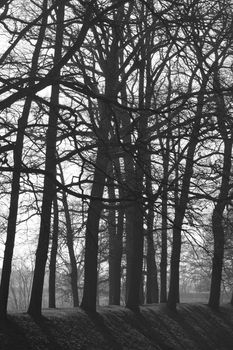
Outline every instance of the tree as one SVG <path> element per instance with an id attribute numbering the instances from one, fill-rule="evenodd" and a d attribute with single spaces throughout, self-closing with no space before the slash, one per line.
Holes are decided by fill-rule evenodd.
<path id="1" fill-rule="evenodd" d="M 25 101 L 24 107 L 22 115 L 18 121 L 18 130 L 13 154 L 14 160 L 14 167 L 11 190 L 11 196 L 7 232 L 7 239 L 5 247 L 4 257 L 1 280 L 0 291 L 0 318 L 6 318 L 7 302 L 8 298 L 12 259 L 15 239 L 17 217 L 20 186 L 20 178 L 22 163 L 22 158 L 25 130 L 27 126 L 32 101 L 32 97 L 28 96 Z M 44 38 L 47 21 L 47 15 L 43 15 L 37 41 L 33 55 L 31 68 L 29 78 L 29 87 L 33 85 L 35 81 L 40 53 Z M 42 14 L 47 10 L 47 0 L 43 1 Z"/>
<path id="2" fill-rule="evenodd" d="M 74 250 L 74 245 L 73 239 L 74 241 L 73 232 L 71 218 L 69 210 L 68 202 L 66 193 L 63 190 L 62 199 L 62 200 L 66 222 L 67 238 L 67 245 L 69 253 L 71 269 L 71 286 L 73 298 L 73 306 L 75 307 L 79 306 L 78 285 L 78 272 L 77 263 Z M 64 185 L 64 177 L 62 169 L 60 165 L 60 173 L 61 181 Z"/>
<path id="3" fill-rule="evenodd" d="M 218 128 L 224 145 L 223 156 L 223 161 L 221 179 L 221 184 L 218 197 L 212 215 L 212 227 L 214 239 L 214 250 L 212 270 L 211 286 L 210 289 L 209 306 L 213 308 L 219 308 L 221 287 L 224 250 L 225 237 L 224 230 L 224 225 L 223 221 L 224 217 L 224 210 L 229 200 L 228 198 L 229 194 L 232 162 L 232 152 L 233 136 L 232 129 L 228 127 L 229 123 L 228 112 L 225 103 L 223 94 L 219 93 L 216 97 L 216 114 L 218 122 Z M 216 67 L 214 74 L 214 87 L 217 91 L 221 90 L 219 71 Z"/>
<path id="4" fill-rule="evenodd" d="M 81 307 L 87 311 L 95 312 L 96 308 L 97 284 L 97 269 L 98 247 L 98 238 L 99 226 L 102 209 L 102 203 L 101 198 L 103 195 L 108 164 L 110 155 L 108 150 L 109 146 L 109 141 L 108 136 L 111 129 L 111 122 L 113 113 L 111 104 L 99 101 L 99 108 L 100 118 L 98 130 L 96 130 L 97 136 L 97 151 L 95 163 L 95 167 L 93 177 L 93 183 L 91 191 L 91 199 L 89 204 L 88 215 L 86 225 L 85 252 L 85 275 L 83 297 Z M 118 81 L 118 75 L 116 74 L 118 71 L 118 43 L 119 39 L 113 26 L 112 30 L 113 36 L 107 55 L 107 64 L 104 71 L 105 75 L 105 96 L 111 101 L 116 101 L 116 88 Z"/>
<path id="5" fill-rule="evenodd" d="M 154 212 L 153 203 L 150 202 L 148 208 L 147 216 L 146 220 L 147 226 L 146 236 L 147 244 L 147 254 L 146 261 L 147 267 L 146 271 L 147 275 L 146 284 L 146 303 L 157 303 L 159 300 L 159 291 L 158 280 L 157 267 L 155 257 L 156 251 L 155 253 L 154 240 Z M 152 185 L 150 169 L 147 170 L 146 188 L 148 193 L 152 194 Z M 148 166 L 151 166 L 150 161 Z"/>
<path id="6" fill-rule="evenodd" d="M 29 314 L 35 317 L 41 316 L 42 299 L 45 269 L 47 258 L 50 230 L 52 203 L 56 194 L 56 187 L 54 181 L 47 176 L 45 176 L 44 181 L 42 206 L 40 230 L 36 256 L 35 266 L 32 287 L 31 296 L 28 311 Z M 48 127 L 46 137 L 46 151 L 45 172 L 52 175 L 53 178 L 56 178 L 56 152 L 57 130 L 57 122 L 59 111 L 59 84 L 57 83 L 52 86 L 51 95 Z M 61 60 L 62 54 L 63 35 L 64 25 L 64 13 L 65 7 L 64 3 L 60 3 L 56 10 L 57 20 L 54 59 L 54 67 Z M 59 70 L 56 77 L 58 79 L 60 75 Z"/>
<path id="7" fill-rule="evenodd" d="M 215 51 L 219 42 L 218 31 L 214 42 L 212 40 L 212 46 L 208 46 L 203 45 L 203 38 L 197 27 L 192 23 L 190 23 L 191 27 L 191 32 L 193 43 L 193 51 L 195 55 L 198 68 L 193 68 L 196 72 L 196 69 L 200 70 L 200 89 L 197 95 L 196 108 L 196 113 L 194 119 L 192 130 L 188 143 L 186 160 L 182 183 L 181 192 L 178 205 L 175 208 L 175 215 L 173 227 L 173 240 L 171 261 L 170 284 L 168 300 L 168 306 L 174 310 L 176 304 L 179 300 L 179 266 L 181 250 L 181 237 L 182 227 L 189 198 L 190 185 L 194 167 L 196 148 L 199 142 L 199 137 L 202 127 L 202 121 L 204 110 L 204 106 L 207 104 L 205 95 L 208 84 L 215 70 L 216 62 L 214 57 L 212 57 L 213 51 Z M 197 20 L 201 23 L 205 11 L 208 11 L 209 5 L 204 8 L 204 12 L 200 9 L 196 9 Z M 210 28 L 215 29 L 210 19 L 210 26 L 205 33 L 206 43 L 209 43 L 209 35 Z M 211 14 L 214 18 L 219 16 L 219 12 L 215 13 L 215 9 Z"/>
<path id="8" fill-rule="evenodd" d="M 109 303 L 119 305 L 126 284 L 126 307 L 138 311 L 145 294 L 148 304 L 159 300 L 158 278 L 160 274 L 160 300 L 174 310 L 179 299 L 179 284 L 186 275 L 188 254 L 205 241 L 207 230 L 205 226 L 206 212 L 212 211 L 213 242 L 209 243 L 211 253 L 213 247 L 213 269 L 209 305 L 217 308 L 219 304 L 224 262 L 230 270 L 230 261 L 224 257 L 225 225 L 225 213 L 232 199 L 231 190 L 232 117 L 231 98 L 232 6 L 230 1 L 192 1 L 176 2 L 130 1 L 82 2 L 54 0 L 49 6 L 46 1 L 36 4 L 31 2 L 26 14 L 23 2 L 14 7 L 14 1 L 0 5 L 2 32 L 9 41 L 0 59 L 1 128 L 0 143 L 0 201 L 5 205 L 1 214 L 3 235 L 7 230 L 7 236 L 0 291 L 0 315 L 6 318 L 6 311 L 13 251 L 22 229 L 35 218 L 40 224 L 31 297 L 28 312 L 34 316 L 41 316 L 42 295 L 49 245 L 51 236 L 50 281 L 50 307 L 56 307 L 55 294 L 59 296 L 58 280 L 65 280 L 66 301 L 71 302 L 70 277 L 73 292 L 74 306 L 78 305 L 78 291 L 84 287 L 81 306 L 87 311 L 96 311 L 96 299 L 101 300 L 101 293 L 109 294 Z M 200 274 L 204 259 L 197 248 L 195 274 Z M 65 268 L 65 273 L 56 270 L 56 258 Z M 170 287 L 167 301 L 167 276 L 170 266 Z M 4 214 L 9 203 L 9 216 L 7 221 Z M 79 276 L 85 267 L 84 281 Z M 60 177 L 56 172 L 59 167 L 62 172 Z M 56 195 L 59 201 L 59 219 Z"/>
<path id="9" fill-rule="evenodd" d="M 121 264 L 123 249 L 123 242 L 124 220 L 124 208 L 121 204 L 117 212 L 115 209 L 109 210 L 108 217 L 109 248 L 109 304 L 120 305 L 121 289 L 121 275 L 122 269 Z M 109 198 L 113 200 L 116 199 L 114 180 L 114 166 L 115 164 L 117 174 L 116 178 L 119 178 L 120 174 L 120 167 L 119 160 L 117 160 L 113 163 L 110 163 L 111 170 L 108 176 L 108 190 Z M 123 199 L 123 192 L 121 186 L 119 188 L 119 196 Z"/>

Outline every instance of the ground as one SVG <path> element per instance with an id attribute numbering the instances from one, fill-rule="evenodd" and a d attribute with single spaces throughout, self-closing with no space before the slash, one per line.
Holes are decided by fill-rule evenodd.
<path id="1" fill-rule="evenodd" d="M 32 319 L 29 315 L 22 313 L 10 314 L 7 321 L 0 323 L 0 350 L 98 350 L 175 350 L 233 350 L 233 308 L 229 305 L 221 306 L 220 311 L 213 311 L 205 304 L 182 304 L 178 306 L 177 312 L 170 312 L 165 305 L 153 305 L 141 307 L 140 313 L 135 313 L 122 307 L 103 307 L 95 314 L 90 315 L 78 308 L 68 309 L 44 310 L 42 319 L 37 320 Z"/>

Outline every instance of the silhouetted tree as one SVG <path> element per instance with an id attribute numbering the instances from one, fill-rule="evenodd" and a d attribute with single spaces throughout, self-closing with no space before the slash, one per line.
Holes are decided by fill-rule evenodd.
<path id="1" fill-rule="evenodd" d="M 28 311 L 29 314 L 37 317 L 41 315 L 43 289 L 45 272 L 48 250 L 50 233 L 51 217 L 51 212 L 52 204 L 56 194 L 56 186 L 54 180 L 56 177 L 56 153 L 57 131 L 57 126 L 59 110 L 59 84 L 57 83 L 52 86 L 50 103 L 51 105 L 49 112 L 48 128 L 46 135 L 46 149 L 45 172 L 53 177 L 44 176 L 43 198 L 42 202 L 41 217 L 40 230 L 37 249 L 33 281 L 30 301 Z M 64 17 L 65 3 L 60 3 L 56 10 L 57 22 L 54 55 L 54 66 L 60 62 L 62 56 L 64 21 Z M 60 71 L 58 71 L 56 77 L 58 80 L 60 76 Z"/>
<path id="2" fill-rule="evenodd" d="M 32 102 L 32 96 L 28 96 L 25 101 L 22 114 L 18 121 L 18 128 L 15 145 L 13 153 L 14 163 L 14 168 L 11 189 L 11 198 L 10 202 L 6 242 L 5 247 L 0 289 L 0 318 L 6 318 L 7 304 L 9 290 L 10 276 L 16 230 L 17 217 L 20 188 L 20 179 L 22 163 L 22 159 L 24 139 L 25 132 L 28 122 L 29 115 Z M 47 22 L 47 15 L 43 15 L 37 41 L 34 50 L 31 67 L 29 75 L 29 87 L 35 83 L 38 68 L 40 53 L 44 38 Z M 42 8 L 42 13 L 45 13 L 47 6 L 47 0 L 44 0 Z"/>

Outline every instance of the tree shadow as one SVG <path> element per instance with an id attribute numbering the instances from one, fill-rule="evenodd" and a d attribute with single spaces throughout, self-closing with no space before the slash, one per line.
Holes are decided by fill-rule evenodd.
<path id="1" fill-rule="evenodd" d="M 187 337 L 200 349 L 206 350 L 219 349 L 232 350 L 233 338 L 232 332 L 226 321 L 224 319 L 219 310 L 214 310 L 203 304 L 190 307 L 190 305 L 184 307 L 175 314 L 170 316 L 184 331 Z"/>
<path id="2" fill-rule="evenodd" d="M 99 331 L 103 336 L 106 342 L 108 343 L 109 347 L 108 349 L 115 350 L 122 350 L 124 349 L 122 345 L 114 335 L 112 331 L 108 326 L 105 321 L 103 316 L 100 313 L 96 312 L 91 312 L 85 311 L 86 315 L 87 315 L 94 325 L 97 331 Z"/>
<path id="3" fill-rule="evenodd" d="M 165 339 L 162 335 L 160 327 L 160 322 L 159 322 L 153 327 L 151 322 L 145 317 L 141 311 L 138 311 L 128 310 L 127 314 L 124 316 L 127 322 L 131 327 L 135 329 L 140 333 L 152 343 L 152 345 L 159 347 L 162 350 L 174 350 L 174 348 L 166 343 Z"/>
<path id="4" fill-rule="evenodd" d="M 58 342 L 57 343 L 56 336 L 53 334 L 52 329 L 53 328 L 51 322 L 45 317 L 41 315 L 42 316 L 36 317 L 31 316 L 32 319 L 39 328 L 43 334 L 44 335 L 46 336 L 46 340 L 48 341 L 48 344 L 46 344 L 48 350 L 64 350 L 64 346 L 63 348 Z"/>
<path id="5" fill-rule="evenodd" d="M 6 320 L 1 320 L 0 323 L 0 349 L 3 350 L 8 350 L 12 349 L 17 350 L 32 350 L 31 346 L 28 341 L 27 337 L 25 336 L 25 332 L 17 323 L 13 318 L 8 316 Z"/>

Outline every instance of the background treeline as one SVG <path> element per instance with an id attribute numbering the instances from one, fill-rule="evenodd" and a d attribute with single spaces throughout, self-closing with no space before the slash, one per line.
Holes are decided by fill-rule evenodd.
<path id="1" fill-rule="evenodd" d="M 0 95 L 0 151 L 1 255 L 0 318 L 6 317 L 9 292 L 15 308 L 26 308 L 31 315 L 38 317 L 41 313 L 44 282 L 48 291 L 47 306 L 65 305 L 71 299 L 74 306 L 80 306 L 87 311 L 95 311 L 97 303 L 101 298 L 115 305 L 123 304 L 134 311 L 143 303 L 166 302 L 169 308 L 175 309 L 180 299 L 180 292 L 207 292 L 209 306 L 217 308 L 224 293 L 231 295 L 233 270 L 232 205 L 233 79 L 233 6 L 230 0 L 141 1 L 109 0 L 82 1 L 74 0 L 2 0 L 0 4 Z"/>

